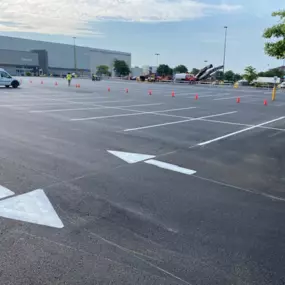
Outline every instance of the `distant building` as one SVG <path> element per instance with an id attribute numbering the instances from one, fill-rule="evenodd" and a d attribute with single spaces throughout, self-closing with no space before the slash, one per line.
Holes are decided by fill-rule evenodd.
<path id="1" fill-rule="evenodd" d="M 124 60 L 131 68 L 131 54 L 124 52 L 108 50 L 77 46 L 65 44 L 39 41 L 4 36 L 0 36 L 0 66 L 13 75 L 20 75 L 24 74 L 28 71 L 33 73 L 54 74 L 59 75 L 76 72 L 83 75 L 89 75 L 91 72 L 95 74 L 97 66 L 102 65 L 108 65 L 110 72 L 113 72 L 113 63 L 115 59 Z"/>
<path id="2" fill-rule="evenodd" d="M 132 68 L 131 69 L 131 73 L 133 77 L 138 77 L 142 75 L 143 75 L 143 69 L 139 67 L 134 67 Z"/>
<path id="3" fill-rule="evenodd" d="M 151 73 L 156 73 L 157 71 L 157 67 L 155 66 L 143 65 L 145 66 L 142 66 L 143 71 L 143 75 L 147 75 Z"/>

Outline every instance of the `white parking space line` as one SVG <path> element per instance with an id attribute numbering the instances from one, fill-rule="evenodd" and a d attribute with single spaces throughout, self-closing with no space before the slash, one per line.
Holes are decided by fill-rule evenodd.
<path id="1" fill-rule="evenodd" d="M 225 139 L 229 137 L 234 136 L 241 133 L 257 128 L 274 122 L 279 121 L 285 118 L 284 116 L 283 116 L 270 121 L 265 122 L 260 124 L 249 127 L 245 129 L 230 133 L 226 135 L 218 137 L 214 139 L 203 142 L 198 144 L 198 146 L 202 146 L 218 141 Z"/>
<path id="2" fill-rule="evenodd" d="M 205 95 L 205 97 L 202 93 L 201 97 L 198 93 L 199 98 L 205 98 L 210 97 L 215 98 L 219 97 L 217 98 L 227 98 L 225 97 L 231 94 L 231 93 L 215 92 L 217 93 L 213 93 L 210 95 Z"/>
<path id="3" fill-rule="evenodd" d="M 139 112 L 135 110 L 124 109 L 119 107 L 114 107 L 114 109 L 125 110 L 134 112 L 138 112 L 136 113 L 122 114 L 116 115 L 102 116 L 92 117 L 82 118 L 78 118 L 70 119 L 70 121 L 79 121 L 96 120 L 110 118 L 122 117 L 133 116 L 139 115 L 152 114 L 156 115 L 158 113 L 169 112 L 181 110 L 191 109 L 195 109 L 197 107 L 190 107 L 186 108 L 174 109 L 163 110 L 153 111 Z"/>
<path id="4" fill-rule="evenodd" d="M 117 107 L 107 106 L 90 107 L 86 108 L 76 108 L 66 109 L 68 108 L 63 109 L 59 109 L 41 110 L 32 110 L 28 112 L 32 113 L 42 113 L 59 112 L 77 111 L 89 110 L 104 109 L 122 108 L 135 107 L 152 106 L 156 106 L 165 104 L 163 103 L 154 103 L 152 104 L 145 104 L 129 105 Z"/>
<path id="5" fill-rule="evenodd" d="M 249 98 L 257 95 L 247 95 L 237 96 L 239 95 L 232 97 L 218 98 L 214 99 L 215 101 L 224 100 L 234 99 L 238 97 L 241 98 L 245 97 L 249 97 Z"/>
<path id="6" fill-rule="evenodd" d="M 208 122 L 224 124 L 240 126 L 248 127 L 252 127 L 256 125 L 249 124 L 246 124 L 242 123 L 232 122 L 216 120 L 205 119 L 201 119 L 201 121 L 205 121 Z M 258 126 L 258 128 L 273 130 L 279 131 L 281 132 L 285 132 L 285 129 L 270 127 L 262 126 Z"/>
<path id="7" fill-rule="evenodd" d="M 195 92 L 192 91 L 188 93 L 182 92 L 177 91 L 175 94 L 177 97 L 187 97 L 191 96 L 191 98 L 197 94 L 198 94 L 199 96 L 199 91 Z M 211 96 L 215 96 L 215 93 L 212 91 L 208 92 L 204 92 L 200 93 L 201 94 L 205 94 L 206 96 L 205 97 Z M 167 91 L 170 93 L 166 95 L 163 96 L 166 97 L 171 97 L 171 91 Z M 205 96 L 201 95 L 201 97 L 203 97 Z M 206 94 L 211 94 L 209 95 Z"/>
<path id="8" fill-rule="evenodd" d="M 112 103 L 127 102 L 136 101 L 134 100 L 128 99 L 130 100 L 124 100 L 106 101 L 101 101 L 95 102 L 97 101 L 85 102 L 78 102 L 68 101 L 53 103 L 45 103 L 27 104 L 18 104 L 20 105 L 12 104 L 4 104 L 0 105 L 0 107 L 7 107 L 11 108 L 16 107 L 14 108 L 21 107 L 30 107 L 39 106 L 58 105 L 63 105 L 61 104 L 68 105 L 72 105 L 72 104 L 97 106 L 96 104 L 107 103 Z"/>
<path id="9" fill-rule="evenodd" d="M 237 111 L 231 111 L 233 112 L 229 112 L 217 114 L 206 116 L 195 118 L 188 119 L 179 121 L 163 123 L 162 124 L 150 125 L 136 128 L 126 129 L 123 131 L 126 132 L 135 131 L 140 130 L 153 128 L 170 125 L 178 124 L 192 121 L 209 118 L 215 117 L 237 113 Z"/>

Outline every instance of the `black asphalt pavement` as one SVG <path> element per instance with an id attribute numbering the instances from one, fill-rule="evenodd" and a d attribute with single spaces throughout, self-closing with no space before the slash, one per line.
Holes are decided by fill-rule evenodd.
<path id="1" fill-rule="evenodd" d="M 199 285 L 221 284 L 230 285 L 280 285 L 285 284 L 285 118 L 285 92 L 278 92 L 276 102 L 271 102 L 271 90 L 214 86 L 196 86 L 180 84 L 155 84 L 119 81 L 92 82 L 88 80 L 73 80 L 71 87 L 62 79 L 33 79 L 22 78 L 23 83 L 20 89 L 0 88 L 0 185 L 16 193 L 0 200 L 0 283 L 4 285 L 107 284 L 138 285 L 184 284 Z M 39 206 L 20 199 L 42 188 L 64 227 L 45 225 L 51 212 L 43 210 L 38 218 L 32 215 Z M 151 155 L 153 159 L 143 159 L 135 163 L 129 163 L 107 151 L 115 151 Z M 40 208 L 44 209 L 48 203 L 41 200 Z M 191 176 L 182 172 L 194 170 Z M 79 82 L 81 88 L 74 88 Z M 23 217 L 28 217 L 29 223 Z"/>

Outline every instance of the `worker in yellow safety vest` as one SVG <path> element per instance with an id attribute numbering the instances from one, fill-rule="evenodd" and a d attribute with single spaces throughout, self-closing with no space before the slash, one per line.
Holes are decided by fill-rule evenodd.
<path id="1" fill-rule="evenodd" d="M 68 81 L 68 86 L 70 86 L 72 78 L 72 76 L 69 72 L 66 77 L 66 78 Z"/>

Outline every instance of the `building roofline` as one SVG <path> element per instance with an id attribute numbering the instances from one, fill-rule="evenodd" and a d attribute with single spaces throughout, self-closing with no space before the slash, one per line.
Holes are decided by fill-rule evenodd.
<path id="1" fill-rule="evenodd" d="M 2 49 L 3 51 L 16 52 L 17 52 L 32 53 L 36 55 L 37 55 L 37 53 L 30 51 L 16 50 L 6 49 L 0 48 L 0 52 Z"/>
<path id="2" fill-rule="evenodd" d="M 25 38 L 13 37 L 10 36 L 0 35 L 0 37 L 4 37 L 14 39 L 20 40 L 24 40 L 38 42 L 50 44 L 56 44 L 63 45 L 71 47 L 73 47 L 73 45 L 72 44 L 68 44 L 55 42 L 51 42 L 38 40 Z M 116 53 L 126 55 L 132 56 L 130 52 L 124 52 L 113 50 L 102 49 L 94 48 L 86 46 L 76 45 L 76 47 L 86 48 L 90 50 L 88 51 L 99 51 L 111 53 Z"/>

